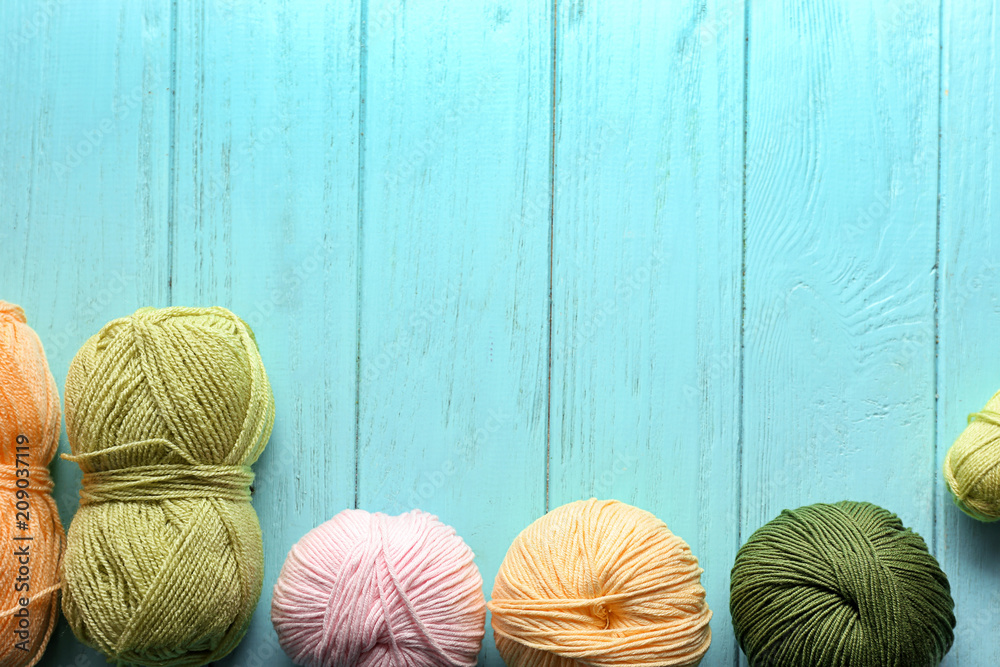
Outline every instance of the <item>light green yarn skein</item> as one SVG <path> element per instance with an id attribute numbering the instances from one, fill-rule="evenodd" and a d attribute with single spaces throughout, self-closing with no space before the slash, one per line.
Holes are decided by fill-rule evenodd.
<path id="1" fill-rule="evenodd" d="M 966 428 L 959 436 L 947 453 L 944 465 L 944 475 L 956 505 L 973 518 L 988 522 L 1000 520 L 1000 392 L 997 392 L 980 412 L 971 414 Z"/>
<path id="2" fill-rule="evenodd" d="M 81 505 L 70 526 L 63 568 L 63 610 L 76 636 L 121 665 L 201 666 L 231 653 L 246 632 L 262 587 L 263 555 L 260 525 L 250 502 L 251 468 L 264 448 L 273 426 L 274 406 L 271 390 L 251 329 L 239 318 L 224 308 L 145 308 L 126 318 L 114 320 L 83 345 L 72 362 L 65 389 L 66 424 L 73 456 L 84 472 Z"/>

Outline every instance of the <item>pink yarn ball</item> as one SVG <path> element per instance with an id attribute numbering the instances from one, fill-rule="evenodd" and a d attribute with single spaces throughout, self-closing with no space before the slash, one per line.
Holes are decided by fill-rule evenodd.
<path id="1" fill-rule="evenodd" d="M 309 667 L 372 667 L 475 666 L 485 630 L 485 604 L 481 576 L 473 560 L 473 553 L 455 531 L 430 514 L 416 510 L 397 516 L 347 509 L 305 535 L 290 551 L 273 592 L 271 616 L 281 646 L 295 663 Z"/>

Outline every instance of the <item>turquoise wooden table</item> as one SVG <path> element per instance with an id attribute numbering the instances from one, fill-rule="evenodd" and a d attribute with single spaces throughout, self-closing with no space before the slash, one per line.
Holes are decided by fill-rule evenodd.
<path id="1" fill-rule="evenodd" d="M 279 408 L 273 437 L 258 466 L 255 502 L 265 532 L 266 586 L 249 636 L 224 666 L 287 665 L 269 621 L 270 592 L 288 548 L 307 530 L 348 506 L 396 513 L 418 505 L 454 525 L 475 551 L 488 588 L 512 538 L 547 509 L 581 497 L 612 497 L 650 509 L 690 543 L 703 565 L 715 636 L 704 666 L 742 665 L 728 613 L 728 573 L 741 540 L 785 507 L 850 498 L 886 505 L 924 536 L 951 578 L 960 625 L 946 665 L 974 667 L 1000 664 L 1000 526 L 976 524 L 953 507 L 939 474 L 943 453 L 1000 383 L 1000 201 L 997 4 L 985 0 L 697 1 L 348 0 L 330 2 L 204 0 L 6 0 L 0 6 L 0 298 L 22 304 L 44 342 L 60 386 L 76 348 L 106 321 L 145 305 L 224 305 L 241 314 L 256 330 Z M 105 664 L 61 625 L 43 665 L 80 667 Z M 54 465 L 60 509 L 68 522 L 77 507 L 78 468 L 62 460 Z M 489 637 L 481 662 L 502 664 Z"/>

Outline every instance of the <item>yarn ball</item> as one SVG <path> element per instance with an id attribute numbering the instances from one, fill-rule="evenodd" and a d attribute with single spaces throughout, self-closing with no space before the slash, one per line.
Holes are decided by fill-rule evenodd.
<path id="1" fill-rule="evenodd" d="M 700 581 L 702 570 L 687 544 L 651 513 L 617 501 L 592 499 L 569 503 L 551 511 L 524 529 L 511 545 L 497 575 L 489 608 L 497 647 L 507 667 L 640 666 L 697 666 L 711 644 L 710 613 Z"/>
<path id="2" fill-rule="evenodd" d="M 989 400 L 984 409 L 969 416 L 967 427 L 957 439 L 947 453 L 944 465 L 944 476 L 955 503 L 968 515 L 978 520 L 990 522 L 1000 519 L 1000 391 Z"/>
<path id="3" fill-rule="evenodd" d="M 57 507 L 51 495 L 53 485 L 47 467 L 56 453 L 60 431 L 59 400 L 55 382 L 49 370 L 43 348 L 36 334 L 26 323 L 24 312 L 15 305 L 0 301 L 0 497 L 0 638 L 0 666 L 23 667 L 38 663 L 52 634 L 58 615 L 59 569 L 65 538 Z"/>
<path id="4" fill-rule="evenodd" d="M 295 663 L 309 667 L 394 667 L 475 666 L 485 630 L 485 604 L 480 573 L 473 561 L 473 553 L 452 528 L 440 522 L 436 516 L 417 510 L 396 516 L 347 509 L 305 535 L 290 551 L 274 590 L 271 617 L 281 646 Z"/>
<path id="5" fill-rule="evenodd" d="M 870 503 L 845 501 L 832 504 L 817 504 L 786 511 L 760 529 L 739 549 L 731 575 L 731 611 L 735 635 L 751 666 L 788 667 L 923 667 L 939 664 L 953 643 L 955 619 L 949 581 L 919 535 L 904 527 L 897 515 Z"/>
<path id="6" fill-rule="evenodd" d="M 198 666 L 228 655 L 244 635 L 261 592 L 263 572 L 262 536 L 256 513 L 250 503 L 251 467 L 263 450 L 273 426 L 274 407 L 270 385 L 251 329 L 226 308 L 175 308 L 145 309 L 111 322 L 82 346 L 71 364 L 65 388 L 66 424 L 73 457 L 83 471 L 81 503 L 68 532 L 64 568 L 63 610 L 76 637 L 121 664 Z"/>

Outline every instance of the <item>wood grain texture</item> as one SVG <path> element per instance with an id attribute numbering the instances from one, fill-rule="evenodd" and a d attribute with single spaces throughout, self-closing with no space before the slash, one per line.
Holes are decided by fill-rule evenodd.
<path id="1" fill-rule="evenodd" d="M 996 30 L 1000 16 L 996 2 L 953 2 L 946 4 L 943 28 L 944 77 L 942 85 L 941 186 L 940 238 L 938 411 L 937 432 L 939 466 L 953 441 L 965 427 L 968 413 L 978 411 L 1000 386 L 1000 363 L 992 345 L 1000 322 L 1000 232 L 998 225 L 1000 180 L 996 167 L 1000 152 L 994 129 L 1000 119 L 997 96 L 1000 85 L 995 65 L 1000 51 Z M 995 634 L 1000 622 L 1000 570 L 996 556 L 1000 553 L 1000 526 L 975 522 L 957 509 L 943 480 L 938 486 L 938 555 L 950 577 L 958 621 L 955 646 L 944 665 L 966 667 L 1000 664 L 1000 643 Z"/>
<path id="2" fill-rule="evenodd" d="M 0 249 L 0 298 L 22 305 L 41 340 L 61 394 L 70 361 L 82 343 L 109 320 L 127 314 L 144 305 L 167 305 L 167 200 L 169 100 L 169 2 L 133 2 L 121 0 L 88 7 L 77 3 L 41 2 L 0 3 L 0 166 Z M 81 646 L 62 619 L 44 660 L 47 665 L 102 665 L 99 654 Z M 52 467 L 56 485 L 55 497 L 66 526 L 78 507 L 79 467 L 57 458 Z M 59 451 L 69 452 L 64 436 Z"/>
<path id="3" fill-rule="evenodd" d="M 551 14 L 540 3 L 455 0 L 433 5 L 385 0 L 371 2 L 367 10 L 364 134 L 360 351 L 358 507 L 396 514 L 418 506 L 454 526 L 476 554 L 487 594 L 509 544 L 522 528 L 544 512 L 547 379 L 547 335 L 551 32 Z M 489 664 L 501 664 L 489 632 L 482 657 Z"/>
<path id="4" fill-rule="evenodd" d="M 360 6 L 356 1 L 322 6 L 290 2 L 260 3 L 253 8 L 220 0 L 182 5 L 177 21 L 176 174 L 173 182 L 175 222 L 172 243 L 172 303 L 179 305 L 224 305 L 243 317 L 254 329 L 274 392 L 277 414 L 272 439 L 257 465 L 254 502 L 264 534 L 266 567 L 264 589 L 248 638 L 222 665 L 291 664 L 281 651 L 270 621 L 270 594 L 287 552 L 303 534 L 354 502 L 357 230 L 357 170 L 360 55 L 359 42 Z"/>
<path id="5" fill-rule="evenodd" d="M 587 497 L 616 498 L 653 512 L 688 543 L 702 564 L 712 617 L 713 643 L 703 665 L 732 665 L 737 649 L 728 615 L 728 581 L 738 542 L 739 353 L 743 111 L 743 4 L 723 0 L 707 3 L 638 2 L 615 5 L 577 2 L 559 3 L 555 132 L 550 499 L 551 507 Z"/>

